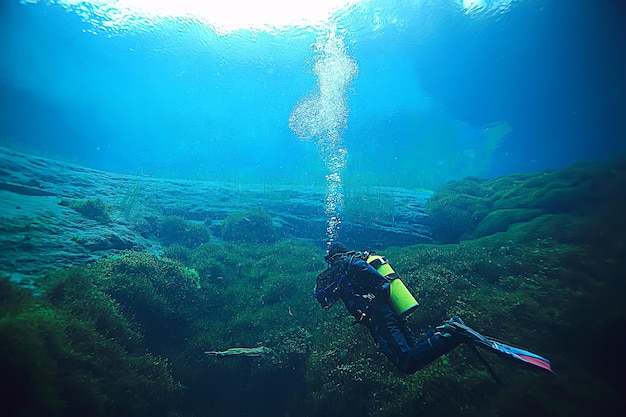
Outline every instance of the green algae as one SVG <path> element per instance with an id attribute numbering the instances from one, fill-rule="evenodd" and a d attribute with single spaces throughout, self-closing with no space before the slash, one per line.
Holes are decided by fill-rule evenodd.
<path id="1" fill-rule="evenodd" d="M 100 198 L 95 199 L 79 200 L 68 200 L 64 199 L 59 202 L 59 205 L 67 206 L 73 209 L 90 219 L 98 221 L 99 223 L 106 224 L 111 221 L 110 213 L 112 208 Z"/>
<path id="2" fill-rule="evenodd" d="M 187 220 L 180 216 L 165 216 L 160 219 L 157 234 L 158 238 L 164 246 L 179 245 L 189 248 L 194 248 L 209 241 L 210 237 L 210 230 L 203 224 L 195 223 Z"/>
<path id="3" fill-rule="evenodd" d="M 611 164 L 602 165 L 594 164 L 581 164 L 565 170 L 536 173 L 524 173 L 488 180 L 472 178 L 451 182 L 442 186 L 426 205 L 434 240 L 439 243 L 457 243 L 463 240 L 474 239 L 507 230 L 514 223 L 530 221 L 537 217 L 553 214 L 568 214 L 578 216 L 585 216 L 593 213 L 597 208 L 607 206 L 611 207 L 622 198 L 623 190 L 626 186 L 624 178 L 626 169 L 623 162 L 619 160 Z"/>
<path id="4" fill-rule="evenodd" d="M 2 338 L 0 363 L 14 382 L 15 395 L 12 410 L 32 410 L 35 415 L 241 415 L 243 403 L 247 415 L 345 416 L 359 414 L 380 417 L 411 415 L 467 416 L 548 415 L 611 415 L 609 410 L 624 407 L 620 368 L 626 313 L 623 301 L 626 239 L 625 200 L 614 192 L 623 179 L 608 168 L 602 182 L 588 182 L 580 167 L 553 185 L 541 175 L 533 180 L 531 174 L 494 180 L 487 189 L 488 181 L 472 179 L 457 185 L 467 196 L 453 209 L 464 214 L 446 219 L 456 225 L 458 243 L 392 247 L 382 251 L 418 299 L 421 307 L 408 318 L 411 326 L 418 335 L 456 314 L 485 334 L 534 351 L 551 359 L 558 376 L 542 374 L 484 352 L 506 386 L 498 387 L 472 351 L 462 346 L 413 375 L 402 375 L 375 347 L 365 329 L 356 325 L 339 304 L 326 313 L 310 296 L 315 277 L 325 266 L 322 248 L 300 241 L 285 240 L 272 243 L 204 243 L 195 247 L 173 246 L 163 251 L 167 258 L 129 251 L 97 261 L 88 267 L 63 270 L 51 275 L 38 299 L 3 280 L 0 289 L 0 334 Z M 266 347 L 272 350 L 258 357 L 235 356 L 230 360 L 217 360 L 203 353 L 208 350 L 225 351 L 234 346 Z M 551 199 L 564 197 L 566 186 L 585 185 L 568 193 L 577 197 L 555 206 Z"/>
<path id="5" fill-rule="evenodd" d="M 41 298 L 27 297 L 2 279 L 2 304 L 7 305 L 0 320 L 0 365 L 5 393 L 11 393 L 3 403 L 3 409 L 11 415 L 37 415 L 66 416 L 91 415 L 95 416 L 118 415 L 125 416 L 145 414 L 156 415 L 168 415 L 162 407 L 179 395 L 182 387 L 173 381 L 168 363 L 145 352 L 140 346 L 141 337 L 132 327 L 131 323 L 118 314 L 116 306 L 109 297 L 94 290 L 90 284 L 82 285 L 87 279 L 81 270 L 71 270 L 58 273 L 51 277 L 48 289 Z"/>
<path id="6" fill-rule="evenodd" d="M 254 208 L 245 211 L 230 213 L 223 221 L 221 227 L 221 235 L 222 239 L 229 242 L 270 243 L 277 241 L 279 236 L 276 228 L 269 214 L 261 208 Z"/>

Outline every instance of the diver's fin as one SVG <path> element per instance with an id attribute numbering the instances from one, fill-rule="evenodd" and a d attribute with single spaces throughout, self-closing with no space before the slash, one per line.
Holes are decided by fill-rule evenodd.
<path id="1" fill-rule="evenodd" d="M 462 337 L 466 343 L 470 343 L 477 346 L 490 349 L 503 356 L 519 360 L 525 363 L 548 371 L 554 373 L 549 360 L 531 352 L 515 347 L 509 345 L 489 337 L 483 335 L 466 325 L 460 318 L 455 316 L 450 320 L 445 322 L 445 324 L 437 328 L 441 332 L 447 332 L 456 334 Z"/>
<path id="2" fill-rule="evenodd" d="M 476 353 L 477 356 L 481 362 L 486 368 L 494 380 L 498 385 L 502 386 L 504 385 L 502 381 L 497 374 L 493 368 L 484 357 L 480 351 L 474 344 L 470 343 L 466 344 L 472 351 Z"/>
<path id="3" fill-rule="evenodd" d="M 544 369 L 554 374 L 549 360 L 541 356 L 526 350 L 520 348 L 514 347 L 488 337 L 484 337 L 489 341 L 490 346 L 481 345 L 495 350 L 496 352 L 508 357 L 511 357 L 524 362 L 530 365 Z"/>

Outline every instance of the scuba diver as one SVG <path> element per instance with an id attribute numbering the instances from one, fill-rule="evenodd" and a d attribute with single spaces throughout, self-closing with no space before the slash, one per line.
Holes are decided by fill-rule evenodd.
<path id="1" fill-rule="evenodd" d="M 314 297 L 326 311 L 341 299 L 349 312 L 358 322 L 366 327 L 382 352 L 404 373 L 414 373 L 434 360 L 454 349 L 462 343 L 466 343 L 475 350 L 496 381 L 501 382 L 475 346 L 483 347 L 510 358 L 516 359 L 533 366 L 552 372 L 550 362 L 541 356 L 503 343 L 482 335 L 465 324 L 462 319 L 456 316 L 437 327 L 428 331 L 417 339 L 409 328 L 406 317 L 419 305 L 385 258 L 373 252 L 349 251 L 343 243 L 336 242 L 329 246 L 325 259 L 329 267 L 317 277 Z"/>

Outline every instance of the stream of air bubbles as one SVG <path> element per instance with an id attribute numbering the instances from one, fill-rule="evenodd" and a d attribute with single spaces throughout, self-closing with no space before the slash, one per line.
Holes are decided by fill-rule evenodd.
<path id="1" fill-rule="evenodd" d="M 320 156 L 327 170 L 326 181 L 325 213 L 328 218 L 326 231 L 328 244 L 336 240 L 341 222 L 341 214 L 344 202 L 344 195 L 342 177 L 346 164 L 347 151 L 344 147 L 341 134 L 346 129 L 348 117 L 347 89 L 352 79 L 357 76 L 358 67 L 355 61 L 348 56 L 342 37 L 334 31 L 330 31 L 310 47 L 315 52 L 313 70 L 317 80 L 317 87 L 296 105 L 289 119 L 289 126 L 301 141 L 316 141 Z"/>

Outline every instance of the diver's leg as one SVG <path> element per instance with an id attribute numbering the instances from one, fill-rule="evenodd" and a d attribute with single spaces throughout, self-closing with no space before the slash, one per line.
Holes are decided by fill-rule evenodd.
<path id="1" fill-rule="evenodd" d="M 406 356 L 404 362 L 399 365 L 400 369 L 407 373 L 413 373 L 430 363 L 434 360 L 456 348 L 462 342 L 461 338 L 453 334 L 447 333 L 442 333 L 437 330 L 430 330 L 419 339 L 416 344 Z"/>
<path id="2" fill-rule="evenodd" d="M 390 306 L 377 306 L 376 311 L 371 311 L 365 324 L 370 331 L 371 335 L 378 345 L 381 351 L 396 365 L 400 367 L 402 363 L 406 362 L 406 357 L 411 351 L 416 341 L 405 336 L 407 326 L 406 321 L 399 317 Z"/>

